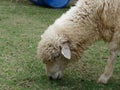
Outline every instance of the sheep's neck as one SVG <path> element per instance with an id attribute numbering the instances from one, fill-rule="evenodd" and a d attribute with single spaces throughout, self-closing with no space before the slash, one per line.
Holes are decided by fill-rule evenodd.
<path id="1" fill-rule="evenodd" d="M 73 45 L 73 51 L 74 51 L 78 54 L 76 55 L 79 59 L 81 57 L 83 53 L 88 47 L 89 46 L 96 42 L 96 41 L 100 39 L 99 36 L 98 34 L 97 36 L 97 32 L 96 32 L 92 30 L 93 31 L 85 32 L 80 31 L 82 32 L 78 32 L 78 34 L 74 36 L 78 38 L 77 39 L 72 41 Z M 79 33 L 80 33 L 80 34 L 79 35 Z M 78 36 L 77 37 L 77 35 L 78 35 Z M 75 47 L 75 48 L 74 49 L 74 47 Z M 77 56 L 78 55 L 80 56 Z"/>

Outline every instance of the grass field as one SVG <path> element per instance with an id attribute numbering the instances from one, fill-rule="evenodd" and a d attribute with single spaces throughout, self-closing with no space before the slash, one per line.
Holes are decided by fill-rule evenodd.
<path id="1" fill-rule="evenodd" d="M 60 16 L 63 13 L 68 10 L 68 8 L 62 9 L 54 9 L 39 7 L 28 4 L 10 2 L 10 0 L 1 0 L 0 3 L 0 90 L 120 90 L 120 58 L 120 53 L 118 56 L 117 60 L 115 64 L 115 69 L 113 77 L 110 79 L 107 85 L 99 84 L 96 83 L 97 80 L 101 73 L 103 72 L 106 61 L 105 61 L 108 55 L 108 51 L 106 47 L 102 41 L 98 42 L 93 45 L 87 50 L 82 58 L 79 62 L 74 65 L 70 65 L 70 68 L 69 68 L 64 71 L 64 75 L 62 79 L 63 80 L 52 81 L 51 82 L 45 74 L 45 68 L 41 61 L 36 58 L 36 48 L 38 43 L 40 39 L 40 36 L 47 27 L 54 22 L 54 20 Z"/>

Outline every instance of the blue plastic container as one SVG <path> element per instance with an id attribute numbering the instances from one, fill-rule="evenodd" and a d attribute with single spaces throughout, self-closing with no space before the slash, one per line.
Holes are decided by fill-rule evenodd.
<path id="1" fill-rule="evenodd" d="M 69 2 L 71 0 L 30 0 L 33 4 L 41 6 L 46 6 L 54 8 L 62 8 L 66 6 Z"/>
<path id="2" fill-rule="evenodd" d="M 71 0 L 44 0 L 44 3 L 50 7 L 55 8 L 62 8 L 66 6 L 69 2 Z"/>
<path id="3" fill-rule="evenodd" d="M 45 6 L 44 0 L 29 0 L 34 4 L 40 6 Z"/>

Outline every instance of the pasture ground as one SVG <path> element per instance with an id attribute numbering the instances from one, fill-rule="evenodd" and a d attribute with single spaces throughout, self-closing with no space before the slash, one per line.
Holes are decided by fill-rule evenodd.
<path id="1" fill-rule="evenodd" d="M 117 60 L 115 64 L 115 69 L 114 74 L 107 84 L 105 85 L 101 84 L 97 84 L 96 82 L 102 72 L 103 72 L 108 54 L 108 50 L 106 47 L 104 42 L 100 41 L 89 47 L 89 48 L 84 54 L 81 60 L 77 63 L 73 65 L 72 65 L 64 71 L 64 75 L 62 79 L 63 80 L 51 81 L 49 80 L 45 74 L 45 67 L 42 63 L 41 61 L 36 58 L 36 48 L 38 43 L 40 39 L 40 36 L 49 25 L 53 23 L 56 18 L 57 18 L 63 13 L 69 9 L 70 8 L 59 9 L 55 9 L 40 7 L 35 6 L 27 3 L 23 4 L 25 2 L 19 3 L 12 2 L 9 0 L 1 0 L 0 3 L 0 90 L 120 90 L 120 54 L 118 55 Z"/>

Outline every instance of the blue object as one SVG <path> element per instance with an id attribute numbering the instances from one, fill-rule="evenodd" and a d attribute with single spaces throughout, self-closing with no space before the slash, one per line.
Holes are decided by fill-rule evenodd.
<path id="1" fill-rule="evenodd" d="M 34 4 L 40 6 L 44 6 L 45 5 L 44 0 L 29 0 Z"/>
<path id="2" fill-rule="evenodd" d="M 40 6 L 46 6 L 54 8 L 62 8 L 66 6 L 69 2 L 71 0 L 29 0 L 34 4 Z"/>
<path id="3" fill-rule="evenodd" d="M 44 3 L 50 7 L 55 8 L 62 8 L 66 6 L 69 2 L 71 0 L 44 0 Z"/>

